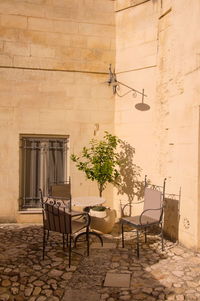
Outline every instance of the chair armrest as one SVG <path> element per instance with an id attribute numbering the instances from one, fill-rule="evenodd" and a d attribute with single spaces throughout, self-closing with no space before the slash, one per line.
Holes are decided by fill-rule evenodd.
<path id="1" fill-rule="evenodd" d="M 134 206 L 132 205 L 136 205 L 141 203 L 145 201 L 140 201 L 138 202 L 130 202 L 126 203 L 122 208 L 121 206 L 121 214 L 122 216 L 126 216 L 124 211 L 126 207 L 129 207 L 127 206 L 132 207 Z"/>
<path id="2" fill-rule="evenodd" d="M 145 225 L 142 223 L 142 218 L 145 213 L 149 211 L 155 211 L 160 210 L 161 212 L 160 217 L 158 221 L 159 222 L 161 220 L 163 212 L 163 207 L 158 207 L 160 208 L 147 209 L 145 210 L 140 214 L 139 221 L 141 225 Z M 148 225 L 148 222 L 147 223 Z"/>
<path id="3" fill-rule="evenodd" d="M 69 214 L 73 217 L 78 216 L 85 216 L 89 213 L 83 212 L 73 211 L 69 211 L 68 214 Z"/>
<path id="4" fill-rule="evenodd" d="M 91 219 L 90 215 L 86 212 L 80 212 L 72 211 L 67 214 L 70 214 L 72 218 L 74 217 L 76 218 L 72 220 L 76 221 L 82 218 L 84 219 L 85 223 L 84 227 L 89 227 L 91 220 Z"/>

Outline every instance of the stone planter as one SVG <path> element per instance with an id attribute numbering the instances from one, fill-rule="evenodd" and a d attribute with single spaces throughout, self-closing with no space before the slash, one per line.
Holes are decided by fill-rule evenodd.
<path id="1" fill-rule="evenodd" d="M 109 208 L 105 208 L 107 209 L 103 211 L 97 211 L 90 209 L 90 213 L 91 219 L 90 228 L 93 230 L 106 234 L 111 232 L 113 228 L 115 223 L 116 211 Z"/>

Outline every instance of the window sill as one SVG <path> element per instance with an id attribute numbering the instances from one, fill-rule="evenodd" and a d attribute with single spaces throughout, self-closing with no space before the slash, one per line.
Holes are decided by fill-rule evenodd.
<path id="1" fill-rule="evenodd" d="M 19 214 L 35 214 L 42 213 L 42 209 L 40 208 L 31 208 L 27 209 L 23 209 L 18 211 Z"/>

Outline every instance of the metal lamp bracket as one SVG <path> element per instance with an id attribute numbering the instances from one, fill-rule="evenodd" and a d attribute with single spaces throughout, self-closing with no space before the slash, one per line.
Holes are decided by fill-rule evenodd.
<path id="1" fill-rule="evenodd" d="M 136 104 L 135 107 L 137 109 L 143 111 L 149 110 L 150 108 L 150 106 L 148 104 L 144 103 L 144 97 L 148 97 L 147 96 L 144 92 L 144 88 L 142 91 L 142 92 L 135 89 L 117 80 L 115 70 L 114 68 L 112 72 L 111 64 L 110 63 L 109 72 L 109 77 L 108 82 L 107 80 L 109 86 L 112 86 L 113 90 L 113 94 L 115 94 L 119 96 L 119 97 L 123 97 L 128 94 L 131 93 L 134 98 L 137 97 L 138 94 L 142 96 L 142 100 L 141 102 Z M 125 93 L 121 94 L 120 91 L 120 87 L 122 86 L 128 89 L 127 90 Z"/>

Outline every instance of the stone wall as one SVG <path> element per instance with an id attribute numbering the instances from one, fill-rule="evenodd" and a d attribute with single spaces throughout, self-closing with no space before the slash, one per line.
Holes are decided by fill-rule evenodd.
<path id="1" fill-rule="evenodd" d="M 116 133 L 119 137 L 135 148 L 134 161 L 141 169 L 138 180 L 142 180 L 146 173 L 153 183 L 163 184 L 163 177 L 167 177 L 167 194 L 178 194 L 181 187 L 179 231 L 176 235 L 183 244 L 194 248 L 200 246 L 199 165 L 199 96 L 200 35 L 198 29 L 200 10 L 200 3 L 194 0 L 175 1 L 165 0 L 32 0 L 2 0 L 0 4 L 0 130 L 2 146 L 0 157 L 1 171 L 0 180 L 1 194 L 0 198 L 1 206 L 0 221 L 37 221 L 38 215 L 18 215 L 19 181 L 19 134 L 41 134 L 70 135 L 70 152 L 78 153 L 91 137 L 102 137 L 104 130 Z M 111 88 L 105 85 L 109 63 L 116 65 L 117 79 L 140 91 L 144 88 L 147 96 L 143 100 L 150 105 L 150 110 L 143 112 L 135 110 L 135 104 L 142 101 L 140 93 L 135 99 L 130 93 L 123 97 L 116 96 L 114 101 Z M 70 164 L 70 173 L 73 179 L 73 194 L 77 196 L 82 194 L 89 195 L 98 193 L 95 184 L 85 180 L 84 175 L 77 171 L 73 164 Z M 127 199 L 127 194 L 119 195 L 115 190 L 113 207 L 119 211 L 119 204 Z M 108 187 L 104 194 L 112 206 L 112 188 Z M 123 87 L 119 93 L 127 93 Z M 165 231 L 171 232 L 170 225 Z"/>
<path id="2" fill-rule="evenodd" d="M 105 83 L 107 75 L 109 64 L 114 62 L 115 44 L 115 30 L 114 23 L 113 2 L 109 0 L 22 0 L 5 0 L 0 2 L 0 130 L 2 149 L 0 155 L 1 174 L 0 179 L 1 194 L 0 199 L 1 206 L 0 221 L 37 221 L 39 215 L 27 215 L 18 213 L 19 207 L 18 203 L 19 195 L 19 134 L 37 134 L 70 135 L 70 152 L 78 153 L 81 149 L 95 135 L 100 138 L 106 130 L 114 132 L 114 101 L 112 93 Z M 70 175 L 73 180 L 72 184 L 73 196 L 97 194 L 96 184 L 85 180 L 84 175 L 77 171 L 74 165 L 70 162 Z M 108 188 L 104 195 L 112 202 L 112 190 Z"/>
<path id="3" fill-rule="evenodd" d="M 196 1 L 185 1 L 184 9 L 180 2 L 168 2 L 162 10 L 159 20 L 159 42 L 157 84 L 157 90 L 158 112 L 161 117 L 157 133 L 161 136 L 159 150 L 160 161 L 158 167 L 162 174 L 166 174 L 168 178 L 168 192 L 176 193 L 181 186 L 180 211 L 179 238 L 181 242 L 190 247 L 197 247 L 200 243 L 198 236 L 199 229 L 198 224 L 199 215 L 198 212 L 199 205 L 198 194 L 198 155 L 199 143 L 198 139 L 199 125 L 199 92 L 197 88 L 197 82 L 199 78 L 197 55 L 200 35 L 194 33 L 199 18 L 200 6 Z"/>
<path id="4" fill-rule="evenodd" d="M 113 2 L 109 0 L 98 0 L 94 1 L 90 0 L 76 0 L 72 1 L 68 0 L 39 0 L 21 1 L 5 0 L 0 2 L 1 42 L 0 47 L 1 51 L 0 62 L 1 66 L 5 66 L 29 68 L 56 69 L 62 70 L 103 72 L 107 71 L 108 63 L 113 62 L 113 52 L 115 45 L 114 25 Z"/>
<path id="5" fill-rule="evenodd" d="M 146 173 L 153 181 L 157 174 L 156 167 L 156 163 L 158 159 L 158 155 L 156 151 L 157 145 L 155 133 L 156 128 L 155 111 L 156 86 L 157 42 L 157 24 L 158 10 L 157 5 L 153 5 L 151 1 L 137 1 L 142 3 L 134 6 L 132 1 L 118 1 L 116 7 L 116 65 L 117 79 L 125 84 L 142 92 L 142 88 L 147 96 L 144 98 L 144 102 L 150 105 L 150 110 L 142 112 L 135 109 L 135 105 L 143 100 L 140 94 L 134 97 L 133 93 L 129 93 L 123 97 L 116 96 L 115 122 L 116 134 L 129 143 L 135 149 L 135 153 L 133 157 L 133 162 L 142 168 L 141 172 L 134 180 L 139 181 L 143 180 Z M 123 203 L 128 197 L 125 193 L 119 197 Z M 129 90 L 122 86 L 119 94 L 124 94 Z M 135 208 L 141 209 L 141 204 Z M 116 209 L 119 209 L 117 202 Z M 136 202 L 137 195 L 134 199 Z"/>
<path id="6" fill-rule="evenodd" d="M 199 77 L 199 47 L 200 35 L 197 29 L 199 24 L 200 8 L 198 1 L 183 1 L 157 0 L 143 1 L 123 0 L 116 3 L 116 54 L 117 75 L 118 79 L 139 90 L 143 88 L 148 96 L 145 100 L 151 107 L 149 111 L 143 112 L 136 111 L 134 107 L 137 100 L 132 98 L 129 94 L 123 98 L 116 98 L 116 113 L 115 117 L 116 133 L 122 137 L 135 147 L 135 160 L 143 170 L 142 175 L 147 174 L 155 182 L 162 184 L 163 178 L 167 176 L 167 193 L 178 194 L 181 186 L 179 233 L 179 240 L 186 245 L 194 248 L 200 245 L 199 208 L 199 110 L 199 97 L 200 91 L 198 87 Z"/>

